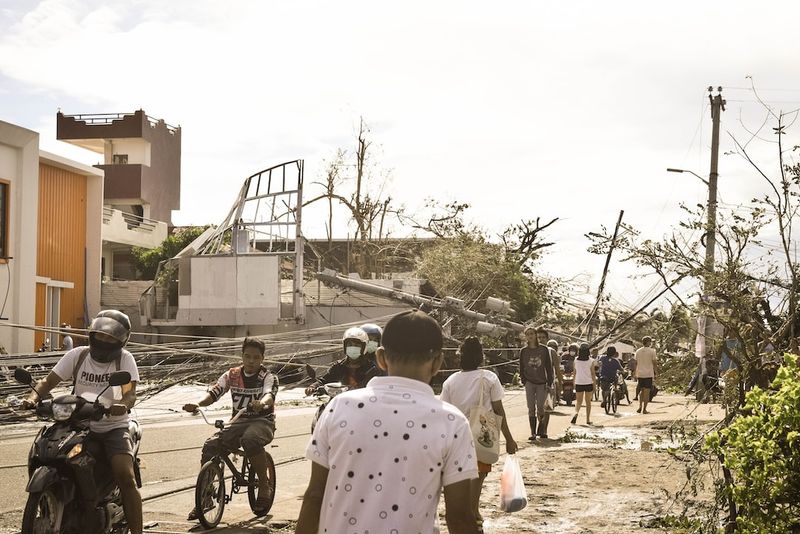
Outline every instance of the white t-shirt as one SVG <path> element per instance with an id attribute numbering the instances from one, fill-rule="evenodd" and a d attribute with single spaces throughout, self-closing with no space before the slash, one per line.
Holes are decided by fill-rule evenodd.
<path id="1" fill-rule="evenodd" d="M 115 361 L 107 363 L 98 363 L 91 356 L 87 354 L 80 369 L 78 369 L 75 385 L 75 394 L 80 395 L 85 392 L 97 395 L 106 387 L 110 374 L 118 370 Z M 53 372 L 63 381 L 73 381 L 73 371 L 79 357 L 86 347 L 77 347 L 65 354 L 53 368 Z M 94 432 L 105 432 L 118 428 L 127 428 L 130 414 L 126 414 L 118 416 L 105 416 L 99 421 L 90 421 L 90 430 Z M 131 376 L 131 381 L 138 382 L 139 378 L 138 369 L 131 353 L 122 348 L 119 369 L 121 371 L 128 371 Z M 101 398 L 102 404 L 108 407 L 122 399 L 122 390 L 120 386 L 109 387 Z"/>
<path id="2" fill-rule="evenodd" d="M 655 375 L 655 368 L 654 366 L 656 358 L 656 352 L 654 348 L 650 347 L 641 347 L 635 352 L 636 364 L 636 372 L 638 378 L 653 378 Z"/>
<path id="3" fill-rule="evenodd" d="M 365 388 L 346 392 L 335 397 L 321 415 L 306 451 L 307 458 L 329 470 L 320 516 L 319 533 L 333 534 L 370 533 L 438 533 L 437 505 L 442 487 L 478 476 L 475 452 L 468 421 L 454 406 L 436 399 L 430 386 L 418 380 L 389 376 L 372 378 Z"/>
<path id="4" fill-rule="evenodd" d="M 483 407 L 492 412 L 491 402 L 502 400 L 504 396 L 504 390 L 498 377 L 490 371 L 482 370 L 472 370 L 470 371 L 458 371 L 445 380 L 440 399 L 454 405 L 463 413 L 468 416 L 470 409 L 479 403 L 481 392 L 481 383 L 484 382 Z"/>

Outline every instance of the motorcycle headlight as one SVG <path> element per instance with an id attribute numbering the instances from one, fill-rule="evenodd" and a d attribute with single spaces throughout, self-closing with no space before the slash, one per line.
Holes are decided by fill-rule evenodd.
<path id="1" fill-rule="evenodd" d="M 53 403 L 52 406 L 53 416 L 54 420 L 59 421 L 64 421 L 70 418 L 74 411 L 76 407 L 75 401 L 70 403 Z"/>
<path id="2" fill-rule="evenodd" d="M 74 445 L 67 455 L 67 458 L 70 459 L 76 456 L 82 452 L 82 445 L 83 444 L 79 443 L 75 445 Z"/>

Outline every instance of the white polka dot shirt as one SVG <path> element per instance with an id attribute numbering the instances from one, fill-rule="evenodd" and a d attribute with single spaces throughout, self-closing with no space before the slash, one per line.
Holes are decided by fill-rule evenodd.
<path id="1" fill-rule="evenodd" d="M 430 386 L 418 380 L 390 376 L 372 378 L 365 388 L 344 393 L 334 398 L 320 417 L 306 452 L 308 458 L 329 470 L 320 516 L 319 532 L 329 534 L 377 534 L 438 533 L 437 507 L 441 489 L 445 486 L 478 476 L 474 447 L 468 421 L 464 415 L 454 406 L 436 399 Z"/>

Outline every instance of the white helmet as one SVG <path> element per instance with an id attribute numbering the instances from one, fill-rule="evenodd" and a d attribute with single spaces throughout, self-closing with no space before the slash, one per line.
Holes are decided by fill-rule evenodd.
<path id="1" fill-rule="evenodd" d="M 359 327 L 351 327 L 345 331 L 342 340 L 343 348 L 346 355 L 350 360 L 359 360 L 365 353 L 369 338 L 367 333 Z M 347 342 L 351 340 L 356 341 L 357 346 L 347 346 Z"/>
<path id="2" fill-rule="evenodd" d="M 342 343 L 349 339 L 354 339 L 364 344 L 366 344 L 369 339 L 367 333 L 359 327 L 351 327 L 346 330 L 342 338 Z"/>

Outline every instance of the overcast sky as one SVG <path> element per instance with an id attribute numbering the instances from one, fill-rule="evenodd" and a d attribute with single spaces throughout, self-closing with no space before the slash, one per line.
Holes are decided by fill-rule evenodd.
<path id="1" fill-rule="evenodd" d="M 721 153 L 733 151 L 732 135 L 745 141 L 766 115 L 749 89 L 751 76 L 762 97 L 778 112 L 800 108 L 800 45 L 792 32 L 800 12 L 799 2 L 592 2 L 294 2 L 187 0 L 4 0 L 0 5 L 0 119 L 41 132 L 41 148 L 91 164 L 98 156 L 54 140 L 57 108 L 68 114 L 144 111 L 183 129 L 181 210 L 173 217 L 175 224 L 216 224 L 225 216 L 247 174 L 296 157 L 306 159 L 307 196 L 337 147 L 352 148 L 360 115 L 369 123 L 380 167 L 391 172 L 390 194 L 413 211 L 427 198 L 470 202 L 469 218 L 494 232 L 523 219 L 561 217 L 545 236 L 557 242 L 542 260 L 541 271 L 566 279 L 578 276 L 594 295 L 604 259 L 587 254 L 584 233 L 613 226 L 619 211 L 647 237 L 660 238 L 681 218 L 678 203 L 706 203 L 706 186 L 691 175 L 665 173 L 666 167 L 681 167 L 708 176 L 711 122 L 706 87 L 721 86 L 728 105 L 724 113 Z M 720 155 L 721 202 L 734 205 L 756 196 L 765 186 L 737 155 Z M 630 281 L 633 268 L 613 262 L 607 285 L 617 301 L 633 306 L 655 287 L 655 279 Z M 321 238 L 325 213 L 322 206 L 304 211 L 306 235 Z M 756 139 L 750 147 L 767 167 L 774 170 L 774 147 Z M 344 219 L 335 231 L 342 238 L 347 232 Z"/>

